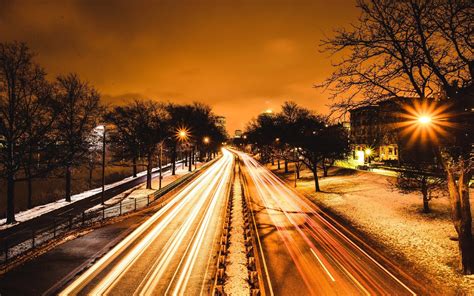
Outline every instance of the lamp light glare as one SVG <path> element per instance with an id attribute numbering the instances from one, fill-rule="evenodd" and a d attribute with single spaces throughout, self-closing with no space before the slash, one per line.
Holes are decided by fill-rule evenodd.
<path id="1" fill-rule="evenodd" d="M 420 116 L 418 119 L 419 123 L 424 124 L 429 124 L 431 121 L 431 117 L 427 116 Z"/>

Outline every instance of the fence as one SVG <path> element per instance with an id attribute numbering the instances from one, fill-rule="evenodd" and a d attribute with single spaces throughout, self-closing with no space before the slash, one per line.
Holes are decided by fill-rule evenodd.
<path id="1" fill-rule="evenodd" d="M 46 244 L 52 240 L 63 236 L 71 231 L 89 227 L 96 223 L 128 213 L 142 209 L 149 206 L 154 202 L 158 200 L 164 195 L 190 179 L 199 171 L 212 163 L 212 160 L 197 170 L 178 179 L 147 196 L 131 200 L 121 201 L 113 205 L 106 205 L 85 210 L 78 214 L 56 217 L 51 217 L 51 223 L 44 227 L 40 228 L 36 228 L 20 231 L 3 238 L 0 242 L 0 264 L 5 268 L 13 261 L 30 251 Z"/>

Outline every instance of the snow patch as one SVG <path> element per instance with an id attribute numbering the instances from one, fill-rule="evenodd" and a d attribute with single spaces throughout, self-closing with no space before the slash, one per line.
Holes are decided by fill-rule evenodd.
<path id="1" fill-rule="evenodd" d="M 227 295 L 248 295 L 250 288 L 248 281 L 248 275 L 246 251 L 244 236 L 244 222 L 242 202 L 242 194 L 240 180 L 236 171 L 236 176 L 233 185 L 232 200 L 233 208 L 231 216 L 230 245 L 228 251 L 227 258 L 228 264 L 226 270 L 227 279 L 224 285 L 224 290 Z"/>

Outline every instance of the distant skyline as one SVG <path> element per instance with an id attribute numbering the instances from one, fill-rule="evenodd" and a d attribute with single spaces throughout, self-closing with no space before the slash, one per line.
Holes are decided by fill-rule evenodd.
<path id="1" fill-rule="evenodd" d="M 0 1 L 0 41 L 24 40 L 38 56 L 34 59 L 45 68 L 52 80 L 59 73 L 76 72 L 99 90 L 105 103 L 120 104 L 135 98 L 143 98 L 181 103 L 200 101 L 211 105 L 216 113 L 226 117 L 228 131 L 232 134 L 237 128 L 242 130 L 251 118 L 268 109 L 277 110 L 284 101 L 291 100 L 322 113 L 326 114 L 329 94 L 313 88 L 314 84 L 322 81 L 331 71 L 331 58 L 326 54 L 320 54 L 318 46 L 323 35 L 331 35 L 334 28 L 347 25 L 358 17 L 358 12 L 354 0 L 267 0 L 257 1 L 167 0 L 156 1 Z"/>

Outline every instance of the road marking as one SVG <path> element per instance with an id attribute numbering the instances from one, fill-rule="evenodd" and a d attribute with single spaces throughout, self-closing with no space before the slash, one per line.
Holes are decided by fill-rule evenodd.
<path id="1" fill-rule="evenodd" d="M 312 253 L 316 258 L 325 271 L 331 279 L 334 283 L 335 281 L 335 280 L 331 273 L 329 271 L 320 259 L 312 248 L 310 248 L 310 249 Z"/>

